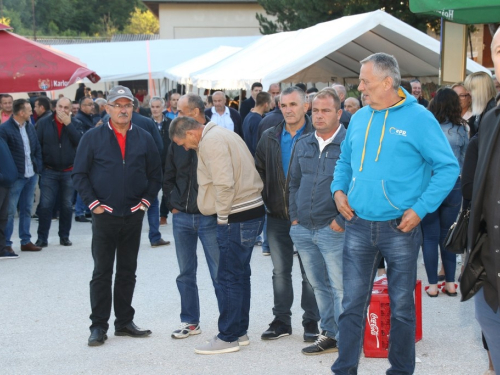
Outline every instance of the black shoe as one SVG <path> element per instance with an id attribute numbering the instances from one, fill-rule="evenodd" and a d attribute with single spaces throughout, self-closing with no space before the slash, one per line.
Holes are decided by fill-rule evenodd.
<path id="1" fill-rule="evenodd" d="M 325 335 L 323 335 L 327 333 L 324 331 L 318 335 L 316 340 L 313 345 L 307 347 L 301 350 L 304 355 L 316 355 L 325 353 L 336 352 L 338 351 L 337 342 L 334 338 L 328 337 Z"/>
<path id="2" fill-rule="evenodd" d="M 48 242 L 40 240 L 41 239 L 38 239 L 35 244 L 35 246 L 43 248 L 48 246 Z"/>
<path id="3" fill-rule="evenodd" d="M 60 238 L 60 245 L 65 246 L 72 246 L 72 242 L 68 239 L 70 238 Z"/>
<path id="4" fill-rule="evenodd" d="M 103 329 L 99 328 L 95 328 L 91 330 L 91 334 L 88 340 L 88 346 L 98 346 L 103 345 L 105 341 L 108 338 L 105 331 Z"/>
<path id="5" fill-rule="evenodd" d="M 92 213 L 85 213 L 85 217 L 88 218 L 92 218 Z"/>
<path id="6" fill-rule="evenodd" d="M 142 330 L 138 327 L 132 322 L 130 322 L 125 326 L 119 329 L 115 329 L 115 336 L 128 336 L 138 338 L 146 337 L 153 333 L 149 330 Z"/>
<path id="7" fill-rule="evenodd" d="M 303 336 L 304 342 L 315 342 L 318 337 L 319 333 L 317 322 L 313 321 L 306 321 L 308 322 L 303 322 L 304 330 L 304 334 Z"/>
<path id="8" fill-rule="evenodd" d="M 272 340 L 287 336 L 292 334 L 292 329 L 291 325 L 288 325 L 279 320 L 275 319 L 269 326 L 269 328 L 261 335 L 261 339 L 264 340 Z"/>
<path id="9" fill-rule="evenodd" d="M 92 221 L 88 219 L 84 216 L 83 215 L 81 216 L 77 216 L 75 217 L 75 221 L 79 222 L 88 223 L 92 222 Z"/>

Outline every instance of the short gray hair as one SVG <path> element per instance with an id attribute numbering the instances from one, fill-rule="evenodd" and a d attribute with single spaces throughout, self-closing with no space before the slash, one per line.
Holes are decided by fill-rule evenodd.
<path id="1" fill-rule="evenodd" d="M 394 56 L 384 53 L 376 53 L 371 55 L 360 61 L 361 64 L 363 65 L 369 62 L 373 62 L 374 70 L 382 75 L 385 75 L 391 78 L 393 82 L 393 88 L 397 91 L 399 87 L 401 82 L 401 76 L 399 66 L 397 61 Z"/>
<path id="2" fill-rule="evenodd" d="M 149 105 L 150 107 L 152 103 L 156 101 L 160 101 L 161 102 L 161 106 L 164 107 L 165 105 L 165 101 L 162 97 L 156 96 L 152 97 L 149 101 Z"/>
<path id="3" fill-rule="evenodd" d="M 188 117 L 176 117 L 171 123 L 169 129 L 169 136 L 172 141 L 174 137 L 181 139 L 185 139 L 187 131 L 196 129 L 202 126 L 202 125 L 192 118 Z"/>
<path id="4" fill-rule="evenodd" d="M 181 97 L 182 98 L 187 98 L 188 107 L 192 110 L 196 108 L 198 108 L 201 114 L 203 114 L 205 110 L 205 105 L 203 100 L 200 96 L 193 93 L 188 93 Z"/>
<path id="5" fill-rule="evenodd" d="M 306 103 L 306 101 L 305 92 L 299 87 L 295 86 L 291 86 L 282 91 L 282 92 L 280 95 L 280 101 L 283 96 L 289 95 L 295 92 L 298 93 L 302 104 Z"/>
<path id="6" fill-rule="evenodd" d="M 98 98 L 95 100 L 95 104 L 96 103 L 99 105 L 105 105 L 107 104 L 107 100 L 103 98 Z"/>

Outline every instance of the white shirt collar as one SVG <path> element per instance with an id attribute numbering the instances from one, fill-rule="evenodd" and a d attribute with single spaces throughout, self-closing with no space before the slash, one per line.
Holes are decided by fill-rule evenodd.
<path id="1" fill-rule="evenodd" d="M 329 138 L 325 140 L 319 136 L 318 137 L 317 131 L 314 132 L 314 136 L 315 136 L 318 142 L 320 148 L 320 152 L 322 152 L 322 151 L 326 145 L 330 144 L 334 140 L 336 136 L 339 132 L 340 130 L 342 125 L 339 124 L 339 125 L 335 133 Z"/>

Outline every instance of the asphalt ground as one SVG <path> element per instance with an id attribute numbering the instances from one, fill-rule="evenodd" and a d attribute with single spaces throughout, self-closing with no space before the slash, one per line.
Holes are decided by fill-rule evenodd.
<path id="1" fill-rule="evenodd" d="M 216 355 L 199 355 L 194 353 L 195 346 L 209 339 L 217 333 L 218 308 L 201 245 L 198 246 L 198 281 L 200 297 L 202 334 L 181 340 L 171 339 L 171 332 L 179 326 L 180 302 L 175 280 L 178 272 L 171 224 L 160 227 L 164 239 L 172 241 L 172 245 L 151 249 L 147 235 L 148 225 L 144 221 L 133 305 L 136 311 L 134 322 L 140 327 L 153 330 L 151 337 L 141 339 L 113 336 L 113 319 L 105 345 L 98 347 L 87 347 L 90 321 L 89 284 L 93 267 L 90 249 L 91 237 L 91 224 L 74 222 L 71 233 L 72 247 L 60 247 L 57 232 L 58 222 L 53 222 L 48 247 L 37 253 L 21 252 L 15 220 L 14 250 L 20 254 L 19 260 L 0 260 L 0 375 L 27 374 L 107 374 L 272 374 L 331 374 L 330 367 L 337 357 L 337 353 L 309 356 L 300 353 L 303 347 L 300 300 L 300 271 L 296 260 L 293 272 L 295 299 L 292 311 L 293 335 L 272 341 L 262 341 L 259 337 L 273 319 L 272 263 L 270 257 L 261 255 L 261 247 L 255 247 L 252 259 L 252 298 L 249 329 L 250 345 L 235 353 Z M 416 344 L 417 361 L 415 374 L 450 375 L 482 374 L 487 368 L 487 355 L 482 346 L 479 326 L 474 317 L 474 301 L 462 303 L 459 299 L 440 294 L 438 298 L 429 298 L 422 292 L 423 316 L 423 339 Z M 384 374 L 389 365 L 387 359 L 369 358 L 361 356 L 358 374 Z M 425 271 L 420 257 L 418 263 L 418 276 L 426 286 Z M 32 220 L 31 233 L 36 241 L 37 222 Z"/>

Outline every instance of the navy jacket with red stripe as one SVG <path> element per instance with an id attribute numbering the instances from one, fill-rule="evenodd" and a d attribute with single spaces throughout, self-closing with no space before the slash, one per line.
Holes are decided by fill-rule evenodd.
<path id="1" fill-rule="evenodd" d="M 87 206 L 92 210 L 100 205 L 109 213 L 116 216 L 125 216 L 137 211 L 142 203 L 149 207 L 151 203 L 157 196 L 161 186 L 162 176 L 160 156 L 152 136 L 146 131 L 137 126 L 132 124 L 127 134 L 125 152 L 125 158 L 122 158 L 121 150 L 113 130 L 108 122 L 101 126 L 90 130 L 84 134 L 77 149 L 72 176 L 74 186 Z"/>

